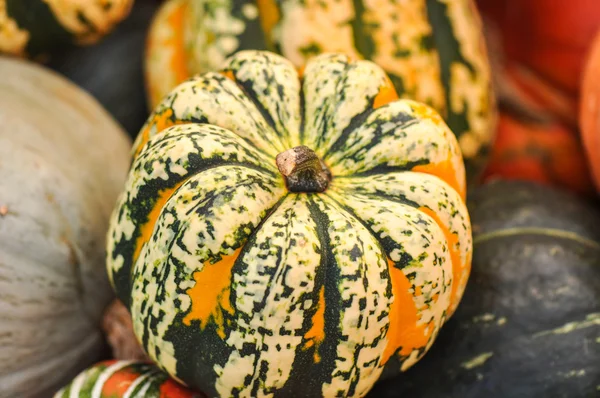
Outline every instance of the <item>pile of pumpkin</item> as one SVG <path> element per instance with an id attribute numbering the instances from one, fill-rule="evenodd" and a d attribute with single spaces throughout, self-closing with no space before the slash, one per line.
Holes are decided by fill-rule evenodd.
<path id="1" fill-rule="evenodd" d="M 559 9 L 556 0 L 478 0 L 479 11 L 471 0 L 347 2 L 152 0 L 6 2 L 0 9 L 0 221 L 0 397 L 359 397 L 487 397 L 594 396 L 600 389 L 600 213 L 596 186 L 600 189 L 600 38 L 591 40 L 600 26 L 600 9 L 591 1 L 579 0 Z"/>

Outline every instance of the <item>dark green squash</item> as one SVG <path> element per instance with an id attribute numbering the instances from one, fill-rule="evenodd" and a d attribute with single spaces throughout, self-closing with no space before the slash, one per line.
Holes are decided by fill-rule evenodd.
<path id="1" fill-rule="evenodd" d="M 147 118 L 149 113 L 146 103 L 143 76 L 143 58 L 146 33 L 152 16 L 159 5 L 157 1 L 145 1 L 136 2 L 128 18 L 111 34 L 98 44 L 90 47 L 73 47 L 53 55 L 48 65 L 53 69 L 64 75 L 94 96 L 120 123 L 126 130 L 131 137 L 135 136 Z"/>
<path id="2" fill-rule="evenodd" d="M 528 183 L 516 182 L 495 182 L 479 188 L 470 197 L 469 205 L 474 235 L 474 255 L 470 280 L 461 304 L 453 317 L 441 332 L 437 342 L 423 360 L 401 376 L 377 385 L 369 396 L 379 398 L 416 396 L 425 398 L 452 397 L 598 397 L 600 381 L 600 213 L 596 208 L 566 193 Z"/>

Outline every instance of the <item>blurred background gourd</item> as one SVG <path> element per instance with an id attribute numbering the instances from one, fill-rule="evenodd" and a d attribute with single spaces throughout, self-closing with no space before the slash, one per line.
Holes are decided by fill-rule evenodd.
<path id="1" fill-rule="evenodd" d="M 54 72 L 28 62 L 0 57 L 0 397 L 47 397 L 81 369 L 99 359 L 104 346 L 100 325 L 101 313 L 113 295 L 107 279 L 104 263 L 104 245 L 109 215 L 124 181 L 128 167 L 130 142 L 120 127 L 89 95 Z"/>
<path id="2" fill-rule="evenodd" d="M 155 366 L 149 363 L 130 361 L 107 360 L 96 364 L 79 374 L 77 378 L 55 394 L 54 398 L 86 397 L 115 398 L 131 397 L 140 398 L 207 398 L 204 394 L 192 391 L 179 384 Z"/>
<path id="3" fill-rule="evenodd" d="M 0 4 L 0 52 L 13 55 L 34 57 L 47 55 L 47 53 L 69 45 L 87 45 L 95 43 L 101 38 L 112 30 L 117 23 L 127 16 L 134 0 L 3 0 Z"/>
<path id="4" fill-rule="evenodd" d="M 380 3 L 350 0 L 310 2 L 260 0 L 214 2 L 203 0 L 168 0 L 156 15 L 149 34 L 146 58 L 147 84 L 151 109 L 176 85 L 194 74 L 217 70 L 228 56 L 239 50 L 254 49 L 278 52 L 301 68 L 309 58 L 324 52 L 339 52 L 358 58 L 368 59 L 378 64 L 388 73 L 400 97 L 413 99 L 433 106 L 443 117 L 458 138 L 465 161 L 469 180 L 474 181 L 484 167 L 495 126 L 495 105 L 490 85 L 490 71 L 478 13 L 472 1 L 421 0 L 406 2 L 384 1 Z"/>
<path id="5" fill-rule="evenodd" d="M 586 152 L 588 160 L 590 164 L 597 190 L 600 192 L 600 29 L 587 57 L 582 84 L 582 96 L 580 106 L 579 120 Z"/>
<path id="6" fill-rule="evenodd" d="M 566 5 L 562 0 L 478 0 L 477 4 L 482 12 L 501 116 L 497 139 L 483 181 L 499 178 L 529 180 L 570 190 L 588 196 L 595 194 L 591 169 L 598 180 L 598 167 L 594 158 L 599 143 L 591 132 L 595 107 L 591 88 L 597 80 L 591 72 L 582 85 L 582 80 L 594 37 L 600 26 L 600 8 L 597 0 L 573 0 Z"/>
<path id="7" fill-rule="evenodd" d="M 145 93 L 143 73 L 143 60 L 147 31 L 153 16 L 159 5 L 159 0 L 141 0 L 135 2 L 129 16 L 101 41 L 92 46 L 71 46 L 54 52 L 48 61 L 47 65 L 65 76 L 70 80 L 93 95 L 99 102 L 124 128 L 133 139 L 149 115 Z"/>

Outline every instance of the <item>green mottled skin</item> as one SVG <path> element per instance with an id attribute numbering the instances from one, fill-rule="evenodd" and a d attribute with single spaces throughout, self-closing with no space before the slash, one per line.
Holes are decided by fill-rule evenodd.
<path id="1" fill-rule="evenodd" d="M 98 0 L 77 1 L 41 0 L 0 0 L 0 52 L 21 55 L 35 56 L 73 44 L 86 44 L 94 42 L 112 30 L 113 26 L 127 16 L 133 1 L 129 0 L 110 0 L 106 1 Z"/>
<path id="2" fill-rule="evenodd" d="M 341 52 L 355 58 L 372 60 L 386 71 L 400 97 L 412 99 L 429 104 L 441 114 L 458 139 L 464 155 L 469 182 L 475 181 L 485 165 L 494 134 L 496 111 L 491 86 L 491 76 L 478 14 L 472 0 L 410 0 L 406 1 L 332 0 L 309 1 L 287 0 L 237 1 L 229 0 L 208 1 L 169 0 L 157 15 L 151 29 L 146 64 L 150 103 L 154 106 L 187 76 L 220 69 L 226 58 L 238 51 L 248 49 L 276 51 L 292 61 L 296 67 L 302 67 L 316 55 L 329 52 Z M 185 14 L 182 20 L 171 17 L 178 12 Z M 182 60 L 186 68 L 180 69 L 178 60 Z"/>
<path id="3" fill-rule="evenodd" d="M 67 385 L 55 393 L 54 398 L 68 398 L 72 397 L 85 398 L 203 398 L 203 394 L 197 393 L 180 386 L 165 373 L 151 364 L 139 362 L 119 360 L 109 360 L 97 364 L 83 371 Z"/>
<path id="4" fill-rule="evenodd" d="M 149 355 L 168 373 L 212 396 L 364 396 L 387 365 L 396 372 L 417 362 L 431 346 L 440 327 L 454 310 L 464 290 L 470 266 L 471 230 L 464 201 L 465 173 L 457 141 L 438 114 L 426 106 L 406 99 L 379 104 L 379 94 L 390 84 L 383 70 L 369 61 L 350 61 L 346 55 L 322 55 L 308 62 L 301 79 L 290 61 L 271 53 L 243 51 L 228 60 L 222 73 L 210 72 L 182 83 L 158 105 L 137 138 L 129 179 L 114 212 L 109 233 L 108 271 L 118 296 L 131 310 L 135 333 Z M 325 163 L 333 176 L 325 193 L 290 193 L 275 161 L 278 154 L 301 145 L 309 146 Z"/>

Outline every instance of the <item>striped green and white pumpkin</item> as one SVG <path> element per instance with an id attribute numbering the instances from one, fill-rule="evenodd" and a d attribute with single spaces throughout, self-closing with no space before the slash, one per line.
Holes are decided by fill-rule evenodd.
<path id="1" fill-rule="evenodd" d="M 299 68 L 315 55 L 328 52 L 344 53 L 356 59 L 371 59 L 386 71 L 400 96 L 429 104 L 441 114 L 457 137 L 465 159 L 469 181 L 473 181 L 482 171 L 495 130 L 495 106 L 491 89 L 491 76 L 478 13 L 472 0 L 409 0 L 405 1 L 341 0 L 298 1 L 294 0 L 168 0 L 157 14 L 149 33 L 146 61 L 147 83 L 151 107 L 155 107 L 172 88 L 194 74 L 218 70 L 226 58 L 237 51 L 250 49 L 275 51 L 290 60 Z"/>
<path id="2" fill-rule="evenodd" d="M 53 49 L 73 43 L 78 44 L 91 44 L 110 32 L 115 25 L 128 15 L 132 4 L 134 0 L 0 0 L 0 52 L 17 55 L 27 55 L 34 56 Z"/>
<path id="3" fill-rule="evenodd" d="M 223 69 L 190 79 L 173 90 L 153 112 L 134 144 L 135 154 L 126 187 L 112 216 L 108 246 L 108 272 L 119 298 L 129 306 L 136 334 L 150 357 L 175 378 L 212 396 L 362 396 L 371 388 L 386 366 L 395 373 L 416 363 L 430 347 L 443 323 L 455 310 L 467 282 L 471 258 L 471 228 L 465 204 L 465 173 L 457 140 L 435 110 L 411 100 L 395 100 L 393 85 L 381 68 L 368 61 L 353 61 L 341 54 L 320 55 L 309 62 L 300 77 L 290 61 L 269 52 L 242 51 L 230 58 Z"/>
<path id="4" fill-rule="evenodd" d="M 128 361 L 111 360 L 98 363 L 82 372 L 70 383 L 55 394 L 53 398 L 80 398 L 84 397 L 95 398 L 201 398 L 206 396 L 202 394 L 191 391 L 175 382 L 166 374 L 151 364 Z"/>

